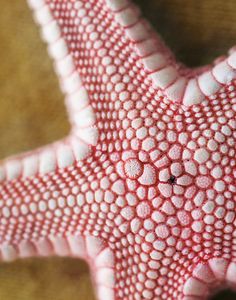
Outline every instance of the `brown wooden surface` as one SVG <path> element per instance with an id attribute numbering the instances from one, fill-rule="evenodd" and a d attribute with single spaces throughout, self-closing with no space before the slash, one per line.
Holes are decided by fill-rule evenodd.
<path id="1" fill-rule="evenodd" d="M 69 129 L 63 104 L 63 98 L 59 90 L 56 78 L 53 72 L 52 65 L 46 54 L 46 50 L 39 37 L 39 33 L 33 22 L 25 0 L 10 1 L 0 0 L 0 55 L 1 59 L 0 78 L 0 128 L 1 132 L 0 151 L 0 159 L 11 154 L 40 146 L 66 135 Z M 142 7 L 145 14 L 151 21 L 174 51 L 178 59 L 190 66 L 197 66 L 211 62 L 214 58 L 226 52 L 228 48 L 236 44 L 236 0 L 136 0 Z M 0 264 L 0 299 L 9 300 L 76 300 L 90 300 L 94 299 L 88 272 L 86 265 L 79 261 L 64 259 L 34 260 L 21 261 L 8 265 Z M 229 298 L 221 295 L 220 299 L 234 299 L 235 296 Z"/>

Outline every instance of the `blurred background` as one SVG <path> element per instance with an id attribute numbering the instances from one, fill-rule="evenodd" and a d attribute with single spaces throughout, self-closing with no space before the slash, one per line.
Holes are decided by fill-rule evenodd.
<path id="1" fill-rule="evenodd" d="M 1 60 L 0 77 L 0 130 L 1 134 L 0 151 L 0 159 L 13 154 L 38 147 L 63 137 L 69 132 L 69 128 L 63 103 L 63 98 L 58 86 L 57 79 L 54 74 L 52 64 L 47 55 L 45 44 L 41 42 L 38 29 L 33 22 L 32 17 L 25 0 L 10 1 L 0 0 L 0 56 Z M 236 44 L 236 0 L 223 0 L 135 0 L 141 7 L 145 15 L 151 22 L 174 52 L 179 60 L 191 67 L 210 63 L 218 56 L 226 53 L 229 48 Z M 32 259 L 8 264 L 0 264 L 0 299 L 9 300 L 76 300 L 94 300 L 87 264 L 77 260 L 60 259 L 36 260 Z M 222 300 L 236 299 L 236 295 L 229 292 L 224 292 L 213 299 Z"/>

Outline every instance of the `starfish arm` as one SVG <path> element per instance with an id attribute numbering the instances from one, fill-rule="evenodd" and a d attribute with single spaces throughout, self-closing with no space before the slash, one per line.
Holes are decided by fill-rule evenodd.
<path id="1" fill-rule="evenodd" d="M 43 37 L 49 44 L 49 51 L 55 62 L 56 70 L 60 78 L 62 88 L 66 95 L 66 101 L 71 122 L 76 129 L 83 122 L 87 127 L 91 124 L 101 126 L 102 112 L 109 109 L 100 103 L 119 97 L 127 97 L 122 90 L 122 86 L 137 82 L 141 84 L 140 72 L 136 72 L 137 67 L 141 69 L 145 79 L 151 81 L 155 90 L 161 90 L 171 101 L 183 103 L 188 106 L 199 103 L 208 97 L 212 96 L 236 77 L 236 55 L 234 51 L 230 52 L 229 56 L 213 65 L 191 70 L 177 62 L 170 50 L 165 46 L 161 38 L 141 16 L 139 9 L 128 0 L 111 0 L 67 2 L 47 0 L 28 0 L 35 11 L 36 18 L 42 27 Z"/>
<path id="2" fill-rule="evenodd" d="M 79 160 L 83 151 L 87 149 L 74 136 L 29 153 L 6 159 L 0 166 L 0 258 L 4 261 L 10 261 L 20 258 L 36 256 L 70 256 L 83 259 L 89 264 L 97 294 L 99 299 L 115 299 L 115 279 L 114 266 L 115 258 L 110 243 L 114 243 L 113 231 L 115 227 L 115 216 L 117 216 L 117 207 L 113 202 L 117 196 L 116 191 L 120 191 L 116 184 L 117 178 L 112 164 L 107 160 L 107 156 L 96 150 L 87 155 L 86 160 Z M 117 187 L 109 191 L 108 188 L 113 185 Z"/>
<path id="3" fill-rule="evenodd" d="M 94 151 L 83 161 L 76 159 L 76 149 L 81 146 L 69 137 L 67 139 L 35 151 L 20 156 L 7 159 L 3 162 L 0 168 L 0 252 L 3 260 L 9 260 L 19 257 L 56 254 L 61 255 L 75 255 L 70 246 L 69 236 L 78 236 L 99 237 L 104 240 L 108 238 L 109 232 L 108 228 L 104 231 L 107 211 L 101 208 L 101 201 L 104 196 L 104 188 L 112 167 L 104 163 L 105 157 L 99 152 Z M 86 251 L 84 258 L 89 258 Z M 105 171 L 103 164 L 107 166 Z"/>
<path id="4" fill-rule="evenodd" d="M 80 139 L 72 135 L 69 135 L 63 139 L 37 149 L 13 156 L 6 158 L 2 161 L 0 161 L 0 182 L 6 180 L 8 181 L 17 179 L 21 177 L 24 178 L 38 174 L 42 175 L 54 171 L 58 168 L 63 168 L 68 167 L 72 165 L 77 161 L 79 161 L 89 156 L 92 149 L 92 145 L 88 146 L 85 140 Z"/>

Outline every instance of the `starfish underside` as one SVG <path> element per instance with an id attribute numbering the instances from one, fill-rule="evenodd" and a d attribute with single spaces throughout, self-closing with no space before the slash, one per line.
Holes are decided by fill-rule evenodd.
<path id="1" fill-rule="evenodd" d="M 214 65 L 191 70 L 176 62 L 174 56 L 151 27 L 140 15 L 139 9 L 126 0 L 28 0 L 36 20 L 41 25 L 43 38 L 48 44 L 49 53 L 54 60 L 55 66 L 65 98 L 72 131 L 65 139 L 37 150 L 4 160 L 0 167 L 0 246 L 1 260 L 6 261 L 32 256 L 71 256 L 86 259 L 91 269 L 98 299 L 103 300 L 137 300 L 142 299 L 195 300 L 206 299 L 220 289 L 228 287 L 236 290 L 236 220 L 235 215 L 236 187 L 235 183 L 236 173 L 235 145 L 236 135 L 236 54 L 233 50 Z"/>

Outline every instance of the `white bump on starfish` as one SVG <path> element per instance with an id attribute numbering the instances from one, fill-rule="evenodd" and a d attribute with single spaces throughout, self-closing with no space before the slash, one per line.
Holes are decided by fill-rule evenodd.
<path id="1" fill-rule="evenodd" d="M 111 249 L 107 248 L 106 248 L 96 257 L 95 261 L 95 265 L 97 268 L 101 267 L 105 267 L 114 268 L 115 261 L 114 260 L 114 255 Z"/>
<path id="2" fill-rule="evenodd" d="M 226 84 L 230 82 L 235 76 L 236 75 L 235 70 L 231 68 L 227 61 L 223 61 L 214 67 L 212 72 L 217 81 L 221 83 L 222 84 Z"/>
<path id="3" fill-rule="evenodd" d="M 61 34 L 60 29 L 56 21 L 54 20 L 50 22 L 42 27 L 42 36 L 43 40 L 49 44 L 53 44 L 55 42 L 60 38 Z"/>
<path id="4" fill-rule="evenodd" d="M 190 79 L 186 87 L 185 93 L 183 99 L 183 104 L 188 105 L 192 105 L 201 103 L 204 99 L 205 97 L 203 93 L 201 91 L 199 87 L 198 82 L 196 78 L 192 78 L 194 79 Z"/>
<path id="5" fill-rule="evenodd" d="M 19 257 L 24 258 L 28 258 L 36 255 L 36 249 L 33 243 L 29 241 L 25 240 L 24 240 L 20 242 L 18 248 L 19 253 Z"/>
<path id="6" fill-rule="evenodd" d="M 59 38 L 59 39 L 52 43 L 48 45 L 48 51 L 50 55 L 55 61 L 55 67 L 58 74 L 64 77 L 69 76 L 72 72 L 74 69 L 74 63 L 72 58 L 71 55 L 68 55 L 68 49 L 65 41 L 63 38 Z"/>
<path id="7" fill-rule="evenodd" d="M 51 13 L 48 7 L 46 6 L 42 6 L 42 8 L 37 10 L 35 14 L 35 18 L 37 23 L 43 24 L 45 25 L 51 22 L 52 20 L 53 22 L 53 18 Z"/>
<path id="8" fill-rule="evenodd" d="M 39 159 L 39 171 L 41 174 L 45 174 L 54 170 L 55 170 L 56 166 L 56 156 L 54 150 L 48 149 L 46 149 L 40 154 Z"/>
<path id="9" fill-rule="evenodd" d="M 209 72 L 203 73 L 203 74 L 199 76 L 198 80 L 199 86 L 201 90 L 206 96 L 210 96 L 218 91 L 221 86 L 216 80 L 214 76 L 213 77 L 212 72 L 208 71 Z"/>
<path id="10" fill-rule="evenodd" d="M 166 58 L 163 54 L 157 53 L 153 53 L 155 54 L 151 54 L 151 55 L 144 58 L 143 59 L 143 63 L 145 67 L 148 71 L 153 72 L 156 70 L 161 69 L 166 66 Z"/>
<path id="11" fill-rule="evenodd" d="M 20 175 L 22 171 L 21 162 L 17 160 L 10 160 L 6 162 L 5 167 L 6 177 L 8 180 L 12 180 L 20 176 Z"/>
<path id="12" fill-rule="evenodd" d="M 148 58 L 148 56 L 152 56 L 153 54 L 157 49 L 157 45 L 155 41 L 155 40 L 150 38 L 150 39 L 142 41 L 136 43 L 135 48 L 135 49 L 140 57 L 143 57 L 143 59 Z"/>
<path id="13" fill-rule="evenodd" d="M 116 13 L 115 18 L 116 20 L 121 26 L 126 27 L 130 27 L 136 23 L 137 22 L 140 15 L 140 10 L 135 7 L 130 8 L 132 7 L 127 7 L 127 8 L 123 10 Z"/>
<path id="14" fill-rule="evenodd" d="M 191 184 L 192 182 L 192 178 L 188 175 L 183 175 L 177 179 L 177 183 L 178 185 L 187 186 Z"/>
<path id="15" fill-rule="evenodd" d="M 195 163 L 191 161 L 188 161 L 184 162 L 184 167 L 186 172 L 193 176 L 196 176 L 197 174 L 197 168 L 195 164 L 193 164 Z"/>
<path id="16" fill-rule="evenodd" d="M 61 87 L 64 93 L 70 95 L 74 93 L 79 90 L 82 85 L 82 82 L 80 77 L 76 70 L 69 75 L 71 76 L 67 76 L 62 80 L 61 85 Z"/>
<path id="17" fill-rule="evenodd" d="M 86 236 L 86 245 L 87 253 L 88 253 L 90 257 L 94 257 L 102 251 L 105 247 L 103 240 L 92 236 L 88 236 L 87 238 Z"/>
<path id="18" fill-rule="evenodd" d="M 222 192 L 225 190 L 225 184 L 223 180 L 217 180 L 214 184 L 214 188 L 217 190 L 215 191 Z"/>
<path id="19" fill-rule="evenodd" d="M 131 179 L 139 177 L 142 173 L 143 169 L 143 167 L 140 161 L 136 159 L 132 159 L 132 158 L 125 162 L 124 168 L 125 174 L 129 177 L 127 178 L 131 178 Z"/>
<path id="20" fill-rule="evenodd" d="M 69 94 L 66 100 L 69 106 L 75 111 L 80 111 L 86 107 L 89 106 L 89 98 L 87 90 L 83 87 L 82 86 L 79 90 L 74 93 L 73 92 L 70 96 Z"/>
<path id="21" fill-rule="evenodd" d="M 230 66 L 234 69 L 236 69 L 236 52 L 232 53 L 228 59 L 228 62 Z"/>
<path id="22" fill-rule="evenodd" d="M 202 148 L 197 150 L 196 151 L 194 155 L 194 159 L 200 164 L 204 163 L 208 160 L 210 155 L 208 151 L 206 149 Z"/>
<path id="23" fill-rule="evenodd" d="M 124 219 L 128 220 L 132 220 L 134 216 L 134 209 L 128 206 L 124 207 L 121 211 L 121 215 L 122 215 Z"/>
<path id="24" fill-rule="evenodd" d="M 194 221 L 191 226 L 193 231 L 197 233 L 201 233 L 203 231 L 204 225 L 202 221 Z"/>
<path id="25" fill-rule="evenodd" d="M 38 255 L 45 257 L 50 256 L 54 255 L 53 254 L 53 248 L 52 244 L 49 240 L 48 238 L 43 238 L 39 239 L 36 243 L 35 241 L 35 246 L 37 250 Z"/>
<path id="26" fill-rule="evenodd" d="M 164 202 L 161 209 L 166 215 L 173 215 L 176 211 L 174 207 L 171 202 L 167 200 L 167 201 Z"/>
<path id="27" fill-rule="evenodd" d="M 115 279 L 114 270 L 110 268 L 105 268 L 105 267 L 103 268 L 99 268 L 99 269 L 96 273 L 96 283 L 99 285 L 105 282 L 106 283 L 106 287 L 111 288 L 111 290 L 113 290 L 115 286 Z"/>
<path id="28" fill-rule="evenodd" d="M 105 283 L 103 287 L 102 285 L 98 290 L 98 299 L 100 300 L 107 299 L 114 300 L 115 298 L 115 294 L 114 289 L 109 288 L 105 286 Z"/>
<path id="29" fill-rule="evenodd" d="M 209 265 L 213 273 L 216 278 L 217 279 L 221 281 L 224 280 L 226 272 L 227 272 L 228 265 L 228 261 L 226 259 L 220 258 L 213 258 L 209 260 Z"/>
<path id="30" fill-rule="evenodd" d="M 140 218 L 145 219 L 150 215 L 151 211 L 150 204 L 149 206 L 148 202 L 140 202 L 142 203 L 138 204 L 137 208 L 136 211 L 137 209 L 137 214 Z"/>
<path id="31" fill-rule="evenodd" d="M 59 168 L 64 168 L 69 166 L 73 164 L 74 162 L 74 156 L 71 147 L 70 147 L 67 145 L 60 145 L 57 150 L 57 159 Z"/>
<path id="32" fill-rule="evenodd" d="M 78 128 L 87 127 L 94 125 L 96 121 L 95 116 L 93 110 L 91 106 L 87 106 L 89 107 L 86 107 L 80 111 L 75 115 L 73 120 L 78 127 Z"/>
<path id="33" fill-rule="evenodd" d="M 156 86 L 162 89 L 165 89 L 177 80 L 178 75 L 176 70 L 174 67 L 170 66 L 169 66 L 162 69 L 151 74 L 151 77 L 153 81 Z"/>
<path id="34" fill-rule="evenodd" d="M 175 196 L 173 196 L 171 200 L 174 205 L 176 208 L 180 208 L 183 207 L 183 202 L 182 198 Z"/>
<path id="35" fill-rule="evenodd" d="M 53 246 L 54 252 L 59 256 L 69 256 L 71 251 L 69 247 L 68 241 L 65 238 L 58 236 L 54 237 L 51 237 L 50 240 Z"/>
<path id="36" fill-rule="evenodd" d="M 28 156 L 23 158 L 22 163 L 22 169 L 23 169 L 22 173 L 23 177 L 28 177 L 34 175 L 38 170 L 38 155 L 30 155 Z"/>
<path id="37" fill-rule="evenodd" d="M 11 245 L 5 244 L 5 245 L 3 244 L 1 248 L 1 255 L 3 260 L 7 262 L 9 262 L 14 261 L 17 257 L 18 255 L 16 249 Z"/>
<path id="38" fill-rule="evenodd" d="M 199 280 L 191 277 L 191 279 L 190 277 L 186 283 L 185 282 L 184 289 L 184 294 L 187 295 L 201 297 L 201 296 L 204 297 L 207 293 L 207 285 Z"/>
<path id="39" fill-rule="evenodd" d="M 163 224 L 161 224 L 157 226 L 155 230 L 156 235 L 160 238 L 162 239 L 166 239 L 167 238 L 169 234 L 169 230 L 167 226 Z"/>
<path id="40" fill-rule="evenodd" d="M 171 188 L 170 184 L 166 183 L 159 183 L 158 186 L 160 192 L 163 196 L 167 198 L 171 196 L 172 194 L 172 186 Z"/>
<path id="41" fill-rule="evenodd" d="M 125 188 L 123 180 L 117 180 L 112 186 L 112 192 L 113 190 L 116 194 L 120 195 L 124 195 L 125 191 Z"/>
<path id="42" fill-rule="evenodd" d="M 94 126 L 88 126 L 90 127 L 80 128 L 74 128 L 74 130 L 75 136 L 83 142 L 84 142 L 85 146 L 87 146 L 87 151 L 89 154 L 90 152 L 90 147 L 88 147 L 88 145 L 96 146 L 98 139 L 98 132 L 96 127 Z"/>
<path id="43" fill-rule="evenodd" d="M 199 176 L 196 178 L 196 182 L 197 186 L 203 189 L 204 189 L 208 188 L 211 184 L 212 182 L 211 178 L 210 178 L 207 176 Z"/>
<path id="44" fill-rule="evenodd" d="M 141 222 L 140 219 L 136 218 L 134 218 L 131 222 L 130 224 L 131 228 L 131 230 L 134 234 L 138 232 L 141 226 Z"/>
<path id="45" fill-rule="evenodd" d="M 208 283 L 206 284 L 211 284 L 215 281 L 215 277 L 208 263 L 200 263 L 194 268 L 193 272 L 193 276 L 198 279 L 199 279 L 203 282 Z"/>
<path id="46" fill-rule="evenodd" d="M 186 78 L 181 76 L 182 77 L 180 77 L 166 89 L 166 96 L 173 100 L 173 101 L 181 103 L 187 83 L 187 79 Z"/>
<path id="47" fill-rule="evenodd" d="M 231 262 L 228 267 L 226 275 L 226 279 L 228 283 L 229 281 L 230 286 L 231 285 L 235 284 L 236 280 L 236 264 L 235 262 Z"/>
<path id="48" fill-rule="evenodd" d="M 70 144 L 72 148 L 73 152 L 74 155 L 76 160 L 81 160 L 88 156 L 90 150 L 84 142 L 79 140 L 79 139 L 70 138 Z"/>
<path id="49" fill-rule="evenodd" d="M 125 29 L 125 32 L 128 38 L 134 42 L 137 42 L 145 40 L 149 37 L 149 34 L 147 28 L 144 27 L 142 23 L 138 22 L 133 25 Z"/>
<path id="50" fill-rule="evenodd" d="M 139 179 L 138 180 L 140 183 L 146 186 L 148 186 L 152 185 L 156 183 L 156 171 L 151 165 L 145 164 L 144 167 L 143 172 Z"/>

